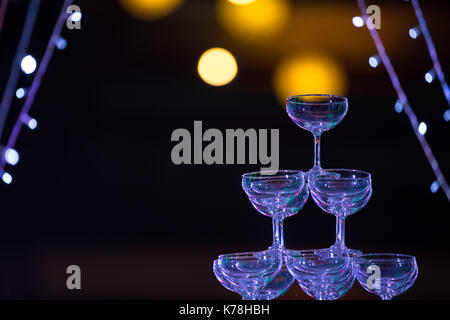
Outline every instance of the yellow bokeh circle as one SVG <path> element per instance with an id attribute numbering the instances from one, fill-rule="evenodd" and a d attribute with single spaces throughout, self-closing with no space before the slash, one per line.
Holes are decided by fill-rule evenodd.
<path id="1" fill-rule="evenodd" d="M 299 94 L 326 94 L 345 95 L 347 87 L 346 75 L 342 66 L 338 61 L 326 55 L 314 53 L 304 54 L 291 55 L 281 60 L 276 66 L 273 78 L 273 82 L 275 93 L 280 102 L 284 105 L 287 97 Z"/>
<path id="2" fill-rule="evenodd" d="M 272 39 L 282 31 L 286 24 L 289 14 L 289 3 L 285 0 L 256 0 L 246 3 L 236 4 L 237 0 L 218 0 L 217 9 L 218 21 L 226 31 L 238 38 L 247 42 L 256 42 L 264 40 Z"/>
<path id="3" fill-rule="evenodd" d="M 237 5 L 246 5 L 256 0 L 227 0 L 230 2 Z"/>
<path id="4" fill-rule="evenodd" d="M 216 86 L 222 86 L 227 84 L 232 81 L 235 77 L 237 73 L 238 69 L 237 63 L 233 55 L 228 51 L 222 48 L 211 48 L 203 53 L 199 59 L 197 68 L 199 75 L 203 81 L 211 85 Z"/>
<path id="5" fill-rule="evenodd" d="M 149 21 L 149 20 L 153 20 L 160 19 L 165 17 L 177 9 L 181 4 L 184 0 L 119 0 L 119 2 L 126 11 L 136 18 Z"/>

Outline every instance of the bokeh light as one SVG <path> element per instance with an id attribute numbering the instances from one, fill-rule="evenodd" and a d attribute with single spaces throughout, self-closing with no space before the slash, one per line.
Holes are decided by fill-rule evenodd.
<path id="1" fill-rule="evenodd" d="M 256 1 L 254 0 L 227 0 L 230 2 L 237 5 L 246 5 L 250 3 Z"/>
<path id="2" fill-rule="evenodd" d="M 427 72 L 426 71 L 425 77 L 425 81 L 428 83 L 434 82 L 433 81 L 435 77 L 435 73 L 433 69 L 432 69 Z"/>
<path id="3" fill-rule="evenodd" d="M 37 120 L 33 118 L 30 118 L 28 122 L 27 121 L 27 126 L 32 130 L 36 129 L 37 125 Z"/>
<path id="4" fill-rule="evenodd" d="M 14 166 L 15 165 L 18 163 L 19 159 L 20 158 L 18 153 L 15 149 L 11 148 L 8 148 L 5 153 L 5 156 L 4 154 L 7 163 Z"/>
<path id="5" fill-rule="evenodd" d="M 410 28 L 409 31 L 409 35 L 412 39 L 416 39 L 420 34 L 420 30 L 416 27 L 412 28 Z"/>
<path id="6" fill-rule="evenodd" d="M 430 190 L 432 193 L 436 193 L 439 189 L 440 186 L 438 181 L 436 180 L 431 184 L 430 189 Z"/>
<path id="7" fill-rule="evenodd" d="M 418 130 L 421 135 L 425 135 L 425 134 L 427 131 L 427 126 L 425 122 L 421 122 L 418 127 Z"/>
<path id="8" fill-rule="evenodd" d="M 33 73 L 35 70 L 37 66 L 37 65 L 36 61 L 34 57 L 30 55 L 28 55 L 24 57 L 21 62 L 21 68 L 24 73 L 29 74 Z"/>
<path id="9" fill-rule="evenodd" d="M 288 20 L 289 14 L 289 3 L 285 0 L 257 0 L 251 1 L 244 5 L 242 3 L 238 5 L 236 1 L 218 0 L 217 8 L 218 20 L 225 30 L 236 37 L 247 42 L 258 42 L 264 40 L 272 39 L 282 31 Z"/>
<path id="10" fill-rule="evenodd" d="M 375 68 L 379 65 L 380 61 L 380 57 L 379 59 L 378 55 L 373 55 L 375 56 L 371 56 L 368 61 L 370 66 L 373 68 Z"/>
<path id="11" fill-rule="evenodd" d="M 26 94 L 26 90 L 23 88 L 18 88 L 16 91 L 16 96 L 18 99 L 22 99 L 25 95 Z"/>
<path id="12" fill-rule="evenodd" d="M 345 95 L 347 86 L 346 76 L 342 66 L 335 59 L 323 54 L 311 54 L 292 55 L 280 61 L 275 68 L 273 82 L 275 93 L 281 103 L 284 105 L 287 97 L 299 94 L 328 94 Z"/>
<path id="13" fill-rule="evenodd" d="M 11 184 L 13 179 L 11 175 L 9 173 L 5 172 L 2 175 L 2 179 L 4 183 L 9 184 Z"/>
<path id="14" fill-rule="evenodd" d="M 359 28 L 363 26 L 364 25 L 364 21 L 362 17 L 358 16 L 356 16 L 352 18 L 352 22 L 354 26 Z"/>
<path id="15" fill-rule="evenodd" d="M 160 19 L 166 17 L 178 8 L 182 4 L 183 0 L 119 0 L 119 2 L 126 11 L 130 14 L 136 18 L 148 21 Z"/>
<path id="16" fill-rule="evenodd" d="M 232 81 L 235 77 L 237 73 L 238 69 L 236 61 L 232 54 L 228 51 L 222 48 L 211 48 L 203 53 L 200 58 L 198 64 L 198 72 L 202 80 L 211 85 L 216 86 L 221 86 L 227 84 Z"/>

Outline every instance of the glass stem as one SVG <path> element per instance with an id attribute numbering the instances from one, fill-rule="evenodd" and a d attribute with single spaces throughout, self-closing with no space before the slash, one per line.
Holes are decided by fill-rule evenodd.
<path id="1" fill-rule="evenodd" d="M 284 219 L 279 217 L 275 214 L 272 215 L 273 229 L 273 243 L 272 247 L 277 248 L 284 248 L 284 244 L 283 225 Z"/>
<path id="2" fill-rule="evenodd" d="M 392 297 L 387 295 L 383 295 L 382 297 L 381 295 L 382 300 L 392 300 Z"/>
<path id="3" fill-rule="evenodd" d="M 321 168 L 320 157 L 320 140 L 321 134 L 314 134 L 314 168 Z"/>
<path id="4" fill-rule="evenodd" d="M 345 218 L 342 214 L 338 214 L 337 216 L 336 214 L 336 241 L 334 245 L 334 247 L 336 247 L 340 249 L 345 249 Z"/>

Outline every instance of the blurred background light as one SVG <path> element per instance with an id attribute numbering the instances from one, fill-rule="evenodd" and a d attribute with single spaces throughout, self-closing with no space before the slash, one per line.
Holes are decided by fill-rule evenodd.
<path id="1" fill-rule="evenodd" d="M 287 0 L 257 0 L 251 1 L 243 5 L 237 5 L 236 1 L 218 0 L 217 5 L 217 12 L 219 22 L 225 30 L 234 36 L 246 42 L 257 42 L 271 39 L 282 31 L 288 20 L 290 8 Z"/>
<path id="2" fill-rule="evenodd" d="M 287 97 L 298 94 L 328 94 L 345 95 L 347 86 L 347 81 L 345 72 L 341 64 L 329 56 L 317 53 L 315 54 L 310 53 L 308 54 L 299 54 L 289 56 L 283 59 L 276 65 L 274 75 L 273 82 L 275 93 L 281 103 L 284 105 Z"/>
<path id="3" fill-rule="evenodd" d="M 237 5 L 246 5 L 256 0 L 227 0 L 230 2 Z"/>
<path id="4" fill-rule="evenodd" d="M 183 0 L 119 0 L 119 2 L 126 11 L 131 15 L 136 18 L 148 21 L 154 20 L 161 19 L 169 15 L 174 11 L 182 4 Z"/>
<path id="5" fill-rule="evenodd" d="M 220 86 L 225 85 L 232 81 L 235 77 L 238 71 L 238 67 L 235 59 L 232 54 L 228 51 L 222 48 L 211 48 L 203 53 L 200 58 L 198 64 L 198 72 L 202 80 L 211 85 L 216 86 Z"/>
<path id="6" fill-rule="evenodd" d="M 448 121 L 446 122 L 450 121 L 450 109 L 449 109 L 445 111 L 443 115 L 445 121 Z"/>
<path id="7" fill-rule="evenodd" d="M 15 165 L 17 164 L 19 160 L 19 156 L 18 152 L 14 149 L 12 148 L 8 148 L 5 153 L 5 156 L 4 154 L 7 163 L 11 165 Z"/>
<path id="8" fill-rule="evenodd" d="M 414 27 L 409 29 L 409 35 L 412 39 L 416 39 L 420 34 L 420 29 L 418 27 Z"/>
<path id="9" fill-rule="evenodd" d="M 403 109 L 403 105 L 401 104 L 399 100 L 397 100 L 394 107 L 396 112 L 399 113 L 401 113 Z"/>
<path id="10" fill-rule="evenodd" d="M 25 95 L 26 94 L 26 90 L 23 88 L 18 88 L 16 91 L 16 96 L 18 99 L 22 99 Z"/>
<path id="11" fill-rule="evenodd" d="M 37 65 L 36 61 L 34 57 L 30 55 L 28 55 L 24 57 L 21 62 L 21 68 L 24 73 L 29 74 L 33 73 L 35 70 Z"/>
<path id="12" fill-rule="evenodd" d="M 375 68 L 379 65 L 380 61 L 380 57 L 379 59 L 378 55 L 374 55 L 369 58 L 369 65 L 374 68 Z"/>
<path id="13" fill-rule="evenodd" d="M 421 135 L 424 135 L 425 134 L 427 130 L 427 126 L 425 122 L 421 122 L 418 127 L 418 130 Z"/>
<path id="14" fill-rule="evenodd" d="M 2 175 L 2 179 L 4 183 L 9 184 L 11 183 L 13 179 L 12 180 L 12 176 L 9 173 L 5 172 Z"/>
<path id="15" fill-rule="evenodd" d="M 430 190 L 432 193 L 436 193 L 438 191 L 439 187 L 440 186 L 438 181 L 436 180 L 431 184 L 430 189 Z"/>
<path id="16" fill-rule="evenodd" d="M 364 25 L 364 21 L 363 21 L 362 17 L 358 16 L 356 16 L 352 18 L 352 22 L 354 26 L 359 28 L 363 26 Z"/>
<path id="17" fill-rule="evenodd" d="M 67 46 L 67 42 L 65 38 L 61 37 L 57 40 L 56 45 L 56 47 L 60 50 L 62 50 L 66 48 Z"/>
<path id="18" fill-rule="evenodd" d="M 426 72 L 425 76 L 425 80 L 427 83 L 431 83 L 434 80 L 435 76 L 435 71 L 432 69 L 427 72 Z"/>
<path id="19" fill-rule="evenodd" d="M 82 16 L 82 13 L 80 12 L 74 12 L 70 17 L 73 22 L 77 22 L 81 20 Z"/>
<path id="20" fill-rule="evenodd" d="M 33 118 L 30 118 L 28 122 L 27 121 L 27 126 L 32 130 L 34 130 L 37 126 L 37 120 Z"/>

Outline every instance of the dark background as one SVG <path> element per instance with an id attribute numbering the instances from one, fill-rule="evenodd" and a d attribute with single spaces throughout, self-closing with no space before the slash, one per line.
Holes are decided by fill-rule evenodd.
<path id="1" fill-rule="evenodd" d="M 394 112 L 396 96 L 384 68 L 370 69 L 366 59 L 376 51 L 367 30 L 354 28 L 350 19 L 359 13 L 356 1 L 290 1 L 296 13 L 318 5 L 316 22 L 326 27 L 307 29 L 310 39 L 296 38 L 296 29 L 303 36 L 300 19 L 292 21 L 287 36 L 263 48 L 253 48 L 236 40 L 222 29 L 215 19 L 215 1 L 186 1 L 171 15 L 161 20 L 146 22 L 131 17 L 114 1 L 75 1 L 82 8 L 82 30 L 64 30 L 63 35 L 68 41 L 67 50 L 55 52 L 31 112 L 40 122 L 36 131 L 23 130 L 16 147 L 22 157 L 17 167 L 6 167 L 15 179 L 11 185 L 0 184 L 0 296 L 7 299 L 28 298 L 239 298 L 219 285 L 212 272 L 212 262 L 218 254 L 267 248 L 271 242 L 271 221 L 253 209 L 241 188 L 240 177 L 243 172 L 259 170 L 260 165 L 174 165 L 171 161 L 171 132 L 179 127 L 193 131 L 193 120 L 202 120 L 204 128 L 280 128 L 280 168 L 308 170 L 313 162 L 313 136 L 292 123 L 272 91 L 273 66 L 281 52 L 314 46 L 338 56 L 346 69 L 348 80 L 349 111 L 345 120 L 322 138 L 322 166 L 364 169 L 372 173 L 374 191 L 371 200 L 365 208 L 347 220 L 347 246 L 369 252 L 396 252 L 413 254 L 417 257 L 420 271 L 415 285 L 398 299 L 450 299 L 449 204 L 443 192 L 431 193 L 430 186 L 435 178 L 405 115 Z M 382 11 L 382 37 L 418 118 L 428 124 L 426 136 L 446 178 L 450 179 L 449 128 L 442 115 L 447 106 L 438 82 L 426 84 L 422 77 L 431 65 L 423 37 L 413 40 L 407 36 L 408 28 L 417 24 L 410 4 L 402 1 L 378 1 Z M 334 240 L 335 219 L 318 208 L 310 198 L 303 211 L 285 221 L 285 241 L 288 248 L 314 248 L 330 246 Z M 198 58 L 205 50 L 215 46 L 225 47 L 234 53 L 239 65 L 238 75 L 229 85 L 213 88 L 202 81 L 196 71 Z M 3 90 L 21 30 L 28 0 L 10 2 L 0 40 L 0 86 Z M 423 1 L 422 6 L 444 70 L 448 76 L 450 71 L 449 56 L 450 8 L 448 2 Z M 43 1 L 29 50 L 39 61 L 63 1 Z M 66 290 L 66 266 L 78 264 L 82 271 L 82 291 Z M 376 299 L 356 284 L 344 299 Z M 295 285 L 283 298 L 307 299 L 306 295 Z M 16 99 L 8 120 L 7 134 L 22 103 Z M 33 78 L 22 75 L 19 85 L 28 86 Z M 347 23 L 333 25 L 332 17 Z"/>

